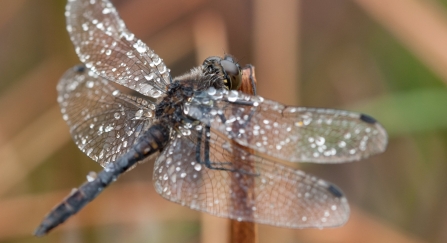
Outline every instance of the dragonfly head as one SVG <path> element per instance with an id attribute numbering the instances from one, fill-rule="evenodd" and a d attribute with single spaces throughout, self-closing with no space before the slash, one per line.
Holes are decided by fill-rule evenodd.
<path id="1" fill-rule="evenodd" d="M 225 55 L 223 59 L 221 57 L 213 56 L 207 58 L 203 63 L 204 67 L 207 72 L 216 73 L 221 77 L 222 77 L 222 81 L 225 88 L 229 90 L 238 90 L 242 83 L 242 74 L 240 65 L 235 61 L 233 57 L 229 55 Z"/>

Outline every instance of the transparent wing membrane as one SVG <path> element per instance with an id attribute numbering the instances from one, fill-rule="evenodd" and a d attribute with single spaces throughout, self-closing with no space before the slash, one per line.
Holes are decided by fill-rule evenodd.
<path id="1" fill-rule="evenodd" d="M 103 77 L 127 87 L 145 95 L 156 98 L 160 97 L 166 90 L 171 78 L 168 70 L 160 57 L 156 54 L 144 43 L 127 30 L 125 24 L 120 18 L 114 6 L 107 0 L 70 0 L 66 7 L 67 28 L 76 51 L 81 61 L 90 69 Z"/>
<path id="2" fill-rule="evenodd" d="M 154 172 L 154 178 L 156 191 L 168 200 L 187 206 L 193 209 L 209 213 L 216 216 L 277 226 L 295 228 L 318 227 L 330 227 L 342 225 L 346 222 L 349 216 L 349 207 L 346 199 L 343 195 L 334 185 L 300 171 L 285 166 L 255 155 L 248 148 L 244 147 L 213 131 L 201 133 L 196 130 L 188 136 L 177 138 L 168 145 L 156 161 Z M 208 135 L 209 141 L 209 162 L 205 158 L 207 149 L 204 142 Z M 200 138 L 200 160 L 197 156 L 197 138 Z M 207 161 L 213 168 L 207 168 Z"/>
<path id="3" fill-rule="evenodd" d="M 105 79 L 81 65 L 68 70 L 61 79 L 57 87 L 58 93 L 58 99 L 64 119 L 70 128 L 70 132 L 75 142 L 81 150 L 94 160 L 98 162 L 103 166 L 108 162 L 113 162 L 121 155 L 127 152 L 133 145 L 142 132 L 146 131 L 153 121 L 153 112 L 155 105 L 148 99 L 137 97 L 127 94 L 121 92 L 112 85 Z"/>
<path id="4" fill-rule="evenodd" d="M 267 100 L 261 97 L 251 96 L 235 91 L 216 90 L 212 88 L 205 92 L 197 93 L 187 109 L 189 115 L 201 121 L 242 145 L 250 148 L 258 152 L 273 156 L 286 161 L 300 162 L 335 163 L 359 160 L 384 151 L 387 143 L 387 135 L 382 126 L 371 117 L 358 113 L 339 110 L 296 107 L 289 107 L 273 101 Z"/>

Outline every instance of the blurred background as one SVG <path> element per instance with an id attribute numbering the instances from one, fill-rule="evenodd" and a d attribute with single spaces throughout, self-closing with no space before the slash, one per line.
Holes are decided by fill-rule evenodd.
<path id="1" fill-rule="evenodd" d="M 352 209 L 351 219 L 343 228 L 292 230 L 259 225 L 259 242 L 447 242 L 447 0 L 398 0 L 388 1 L 370 0 L 284 0 L 279 2 L 266 0 L 114 0 L 115 5 L 128 28 L 160 55 L 171 70 L 171 75 L 176 76 L 201 63 L 206 56 L 232 53 L 242 65 L 250 63 L 256 67 L 259 95 L 291 105 L 348 109 L 367 113 L 380 121 L 389 133 L 389 146 L 385 153 L 360 162 L 335 165 L 299 164 L 301 169 L 337 184 L 346 193 Z M 35 238 L 30 235 L 46 213 L 75 187 L 80 186 L 89 170 L 98 171 L 102 168 L 82 153 L 71 140 L 68 127 L 62 119 L 56 100 L 56 85 L 63 72 L 79 62 L 66 32 L 64 14 L 65 0 L 0 0 L 0 242 L 215 242 L 225 239 L 227 222 L 166 201 L 156 194 L 151 182 L 153 162 L 145 163 L 122 177 L 76 216 L 44 238 Z"/>

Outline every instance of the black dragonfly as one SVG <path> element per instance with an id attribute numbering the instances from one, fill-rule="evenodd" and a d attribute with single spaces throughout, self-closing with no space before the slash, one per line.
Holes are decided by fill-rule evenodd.
<path id="1" fill-rule="evenodd" d="M 49 213 L 34 233 L 38 236 L 42 236 L 77 212 L 119 176 L 144 159 L 157 154 L 153 177 L 156 191 L 166 199 L 216 216 L 277 226 L 295 228 L 340 226 L 349 218 L 349 206 L 343 194 L 335 185 L 285 165 L 281 161 L 297 162 L 336 163 L 358 160 L 384 151 L 387 143 L 387 134 L 380 124 L 367 115 L 341 110 L 293 107 L 238 91 L 241 83 L 241 69 L 231 56 L 207 58 L 201 66 L 194 68 L 187 74 L 172 79 L 162 59 L 125 27 L 116 10 L 109 0 L 69 0 L 66 7 L 67 29 L 82 64 L 68 70 L 61 79 L 57 87 L 59 94 L 58 99 L 64 119 L 67 123 L 74 141 L 83 152 L 105 168 L 99 173 L 90 173 L 85 183 L 75 190 Z M 137 95 L 125 91 L 123 87 L 137 92 Z"/>

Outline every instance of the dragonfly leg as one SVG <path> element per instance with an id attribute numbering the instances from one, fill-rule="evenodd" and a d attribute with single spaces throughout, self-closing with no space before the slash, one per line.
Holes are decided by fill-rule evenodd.
<path id="1" fill-rule="evenodd" d="M 210 128 L 209 126 L 205 126 L 205 138 L 203 151 L 203 155 L 204 159 L 202 161 L 201 157 L 202 153 L 201 154 L 202 138 L 202 131 L 199 132 L 198 141 L 196 149 L 196 159 L 199 164 L 204 164 L 207 168 L 215 170 L 220 170 L 232 172 L 237 172 L 243 174 L 245 174 L 255 176 L 259 176 L 259 173 L 255 173 L 234 167 L 235 164 L 231 162 L 212 162 L 210 159 L 210 144 L 209 142 L 210 138 L 208 135 L 210 132 Z"/>
<path id="2" fill-rule="evenodd" d="M 237 170 L 234 168 L 226 168 L 222 166 L 224 165 L 228 165 L 232 166 L 232 162 L 211 162 L 209 158 L 209 153 L 210 149 L 209 144 L 209 139 L 210 139 L 208 135 L 210 131 L 210 127 L 209 126 L 205 126 L 205 136 L 204 147 L 203 151 L 204 159 L 201 158 L 202 152 L 202 138 L 203 130 L 199 131 L 196 149 L 196 161 L 200 164 L 204 164 L 207 168 L 217 170 L 224 170 L 232 172 L 234 172 Z"/>

